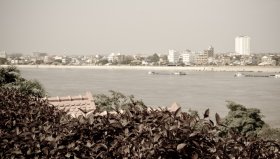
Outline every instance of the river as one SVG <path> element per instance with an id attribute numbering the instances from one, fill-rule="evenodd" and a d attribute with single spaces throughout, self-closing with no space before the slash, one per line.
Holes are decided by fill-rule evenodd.
<path id="1" fill-rule="evenodd" d="M 99 69 L 94 69 L 62 68 L 58 69 L 54 68 L 20 68 L 23 76 L 28 79 L 36 79 L 42 83 L 50 96 L 63 96 L 84 94 L 86 91 L 90 91 L 94 94 L 104 93 L 107 94 L 109 90 L 114 90 L 129 95 L 133 94 L 138 99 L 142 99 L 147 105 L 155 107 L 158 106 L 169 106 L 174 102 L 179 103 L 184 111 L 191 109 L 196 110 L 201 114 L 208 108 L 210 108 L 210 116 L 218 112 L 221 116 L 225 116 L 228 111 L 226 105 L 226 101 L 233 101 L 248 107 L 259 108 L 264 116 L 264 120 L 274 127 L 280 127 L 280 79 L 260 77 L 248 77 L 234 78 L 234 72 L 220 72 L 186 71 L 187 75 L 149 75 L 146 70 L 121 70 Z M 157 71 L 163 74 L 173 73 L 170 71 Z M 261 75 L 266 73 L 257 73 Z"/>

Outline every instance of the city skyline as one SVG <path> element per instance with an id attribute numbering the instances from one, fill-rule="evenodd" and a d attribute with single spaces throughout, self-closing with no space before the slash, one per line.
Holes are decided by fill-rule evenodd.
<path id="1" fill-rule="evenodd" d="M 251 39 L 251 53 L 270 52 L 280 52 L 280 34 L 279 30 L 280 26 L 279 13 L 280 1 L 274 0 L 270 0 L 266 1 L 262 0 L 233 0 L 227 1 L 221 0 L 203 1 L 205 0 L 173 1 L 141 1 L 133 2 L 126 0 L 121 0 L 116 2 L 108 1 L 73 1 L 65 0 L 40 2 L 35 0 L 17 1 L 8 1 L 0 0 L 0 51 L 27 53 L 38 52 L 56 53 L 69 55 L 70 54 L 108 54 L 112 52 L 118 52 L 131 54 L 142 53 L 148 54 L 157 53 L 167 53 L 169 49 L 182 50 L 189 49 L 195 51 L 201 51 L 205 49 L 210 45 L 215 46 L 215 52 L 234 52 L 234 37 L 241 35 L 248 35 Z"/>

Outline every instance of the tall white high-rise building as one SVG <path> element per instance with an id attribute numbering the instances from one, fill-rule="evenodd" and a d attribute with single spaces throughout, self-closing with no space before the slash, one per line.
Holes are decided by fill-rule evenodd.
<path id="1" fill-rule="evenodd" d="M 179 62 L 179 52 L 178 52 L 174 50 L 169 50 L 168 59 L 169 63 L 171 63 L 175 64 Z"/>
<path id="2" fill-rule="evenodd" d="M 250 37 L 246 36 L 239 36 L 235 38 L 235 51 L 237 54 L 244 55 L 250 55 Z"/>

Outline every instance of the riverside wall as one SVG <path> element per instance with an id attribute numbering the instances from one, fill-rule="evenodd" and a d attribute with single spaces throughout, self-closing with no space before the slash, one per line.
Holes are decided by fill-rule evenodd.
<path id="1" fill-rule="evenodd" d="M 280 67 L 272 66 L 187 66 L 183 67 L 177 66 L 125 66 L 127 65 L 121 66 L 98 66 L 92 65 L 80 66 L 60 65 L 15 65 L 19 68 L 52 68 L 65 69 L 69 68 L 74 69 L 113 69 L 119 70 L 117 69 L 128 70 L 145 70 L 149 71 L 153 70 L 153 71 L 157 70 L 168 71 L 168 70 L 173 71 L 215 71 L 220 72 L 224 71 L 233 72 L 241 72 L 245 71 L 252 72 L 267 72 L 280 73 Z M 6 65 L 0 65 L 6 67 L 8 66 Z"/>

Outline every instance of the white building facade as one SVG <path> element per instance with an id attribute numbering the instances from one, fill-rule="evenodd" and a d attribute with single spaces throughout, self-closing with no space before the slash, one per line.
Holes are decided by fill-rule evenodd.
<path id="1" fill-rule="evenodd" d="M 250 55 L 250 37 L 246 36 L 239 36 L 235 38 L 235 51 L 237 54 L 244 55 Z"/>
<path id="2" fill-rule="evenodd" d="M 185 65 L 189 65 L 193 62 L 192 59 L 192 53 L 188 50 L 184 51 L 183 51 L 182 55 L 181 53 L 182 61 Z"/>
<path id="3" fill-rule="evenodd" d="M 5 58 L 6 60 L 7 56 L 7 55 L 5 51 L 1 51 L 3 52 L 0 52 L 0 58 Z"/>
<path id="4" fill-rule="evenodd" d="M 174 50 L 169 50 L 168 59 L 169 63 L 171 63 L 175 64 L 179 62 L 179 52 L 178 52 Z"/>

